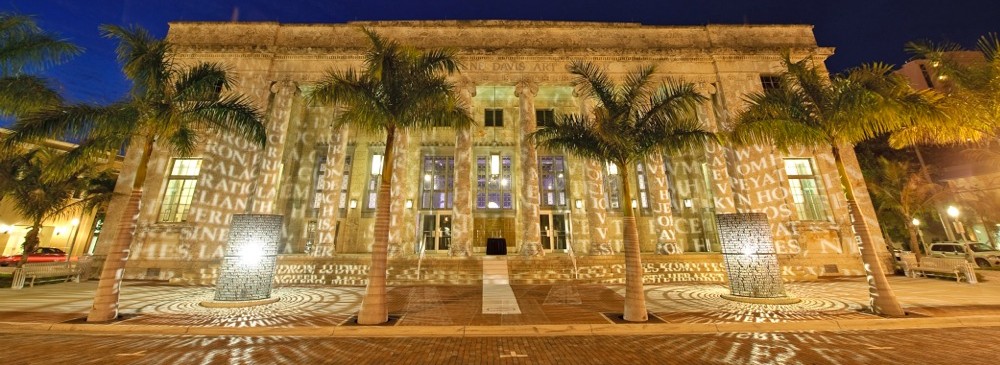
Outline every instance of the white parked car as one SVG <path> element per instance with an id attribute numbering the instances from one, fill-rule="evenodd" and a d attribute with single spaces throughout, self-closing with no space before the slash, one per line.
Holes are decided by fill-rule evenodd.
<path id="1" fill-rule="evenodd" d="M 936 243 L 932 243 L 928 251 L 932 257 L 959 257 L 964 258 L 980 267 L 996 267 L 1000 266 L 1000 252 L 983 243 L 975 242 L 940 242 Z"/>

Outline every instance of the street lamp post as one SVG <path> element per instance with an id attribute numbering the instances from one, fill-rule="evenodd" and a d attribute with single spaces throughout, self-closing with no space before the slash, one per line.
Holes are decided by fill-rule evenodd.
<path id="1" fill-rule="evenodd" d="M 965 241 L 966 237 L 964 227 L 960 220 L 958 218 L 960 214 L 960 210 L 954 205 L 948 206 L 946 211 L 949 217 L 951 217 L 956 236 L 957 236 L 959 241 Z"/>
<path id="2" fill-rule="evenodd" d="M 66 260 L 68 262 L 72 256 L 76 243 L 77 235 L 79 231 L 80 219 L 78 218 L 73 218 L 70 224 L 73 228 L 73 233 L 70 240 L 69 252 L 68 252 Z M 83 214 L 81 211 L 81 217 Z"/>

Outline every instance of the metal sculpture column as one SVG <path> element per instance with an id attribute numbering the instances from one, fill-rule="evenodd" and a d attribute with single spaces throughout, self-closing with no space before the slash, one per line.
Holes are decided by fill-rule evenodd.
<path id="1" fill-rule="evenodd" d="M 789 304 L 798 303 L 800 299 L 786 295 L 781 276 L 781 269 L 778 262 L 774 244 L 766 214 L 762 213 L 731 213 L 717 215 L 717 219 L 724 263 L 728 274 L 731 294 L 722 296 L 723 298 L 736 301 L 761 304 Z"/>
<path id="2" fill-rule="evenodd" d="M 233 214 L 226 250 L 220 270 L 221 274 L 217 282 L 214 300 L 200 303 L 207 307 L 238 307 L 259 305 L 276 302 L 279 298 L 271 298 L 272 283 L 274 278 L 278 248 L 281 238 L 283 216 L 268 214 Z"/>

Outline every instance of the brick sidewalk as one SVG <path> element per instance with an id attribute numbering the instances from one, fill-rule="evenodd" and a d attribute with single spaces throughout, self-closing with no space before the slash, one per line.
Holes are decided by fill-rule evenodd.
<path id="1" fill-rule="evenodd" d="M 622 286 L 566 283 L 553 285 L 512 285 L 522 314 L 482 314 L 482 286 L 418 286 L 392 287 L 389 291 L 390 313 L 400 316 L 397 326 L 507 326 L 530 325 L 598 325 L 612 323 L 604 314 L 622 310 Z M 140 325 L 210 327 L 318 327 L 343 325 L 357 311 L 363 291 L 362 287 L 284 287 L 275 289 L 273 295 L 282 299 L 276 303 L 257 307 L 230 309 L 201 307 L 198 303 L 212 298 L 213 287 L 180 287 L 147 282 L 127 282 L 123 289 L 122 311 L 126 319 L 117 323 L 124 325 Z M 675 324 L 773 323 L 786 322 L 880 319 L 863 311 L 867 299 L 865 282 L 859 278 L 828 281 L 787 283 L 789 293 L 802 299 L 802 303 L 782 306 L 739 303 L 721 299 L 728 290 L 718 285 L 680 284 L 646 286 L 647 304 L 655 322 Z M 938 279 L 892 277 L 891 282 L 905 309 L 917 317 L 936 317 L 1000 315 L 1000 280 L 990 280 L 974 285 Z M 50 284 L 17 290 L 0 289 L 0 316 L 3 322 L 36 323 L 61 323 L 85 317 L 97 281 L 83 283 Z"/>

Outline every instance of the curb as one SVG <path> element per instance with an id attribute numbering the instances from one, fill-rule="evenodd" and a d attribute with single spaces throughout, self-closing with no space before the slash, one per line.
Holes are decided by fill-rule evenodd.
<path id="1" fill-rule="evenodd" d="M 495 337 L 598 336 L 694 334 L 708 334 L 754 332 L 801 332 L 856 331 L 971 327 L 1000 327 L 1000 315 L 982 316 L 916 318 L 826 320 L 763 323 L 731 322 L 727 323 L 607 324 L 483 326 L 403 326 L 381 327 L 341 326 L 302 327 L 210 327 L 186 326 L 110 324 L 86 324 L 7 322 L 0 322 L 0 333 L 28 333 L 51 332 L 102 335 L 116 334 L 121 335 L 256 336 L 325 337 Z"/>

